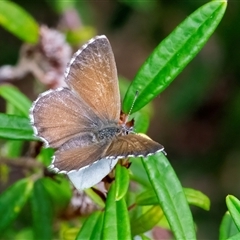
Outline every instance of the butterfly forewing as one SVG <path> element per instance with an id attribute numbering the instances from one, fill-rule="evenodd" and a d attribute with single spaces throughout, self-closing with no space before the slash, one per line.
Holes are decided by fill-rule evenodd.
<path id="1" fill-rule="evenodd" d="M 68 89 L 62 88 L 64 89 L 51 90 L 39 96 L 32 108 L 30 117 L 35 131 L 35 135 L 39 136 L 45 141 L 47 145 L 54 148 L 58 148 L 65 143 L 71 139 L 73 139 L 93 131 L 99 127 L 103 123 L 101 121 L 87 105 L 77 97 Z"/>
<path id="2" fill-rule="evenodd" d="M 108 39 L 104 36 L 98 36 L 82 47 L 73 57 L 66 72 L 66 82 L 79 97 L 84 99 L 85 103 L 94 111 L 96 115 L 107 123 L 110 122 L 118 122 L 120 113 L 120 98 L 116 66 L 113 53 Z"/>

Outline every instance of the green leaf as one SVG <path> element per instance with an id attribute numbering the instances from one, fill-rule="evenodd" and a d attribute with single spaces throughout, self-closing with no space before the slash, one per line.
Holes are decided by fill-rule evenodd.
<path id="1" fill-rule="evenodd" d="M 106 240 L 111 239 L 131 239 L 131 235 L 129 219 L 128 212 L 125 200 L 123 197 L 120 201 L 115 201 L 116 191 L 116 189 L 115 182 L 113 182 L 108 193 L 104 217 L 103 226 L 103 235 L 102 239 Z"/>
<path id="2" fill-rule="evenodd" d="M 138 189 L 134 189 L 134 191 L 128 191 L 128 192 L 125 198 L 128 208 L 129 212 L 128 210 L 130 222 L 131 224 L 133 220 L 134 219 L 138 218 L 139 215 L 143 213 L 142 212 L 143 207 L 138 205 L 137 206 L 135 202 L 136 200 L 136 191 L 138 191 Z M 133 185 L 138 187 L 138 185 L 135 184 Z"/>
<path id="3" fill-rule="evenodd" d="M 118 239 L 117 228 L 116 203 L 115 199 L 116 193 L 115 183 L 114 182 L 111 186 L 107 196 L 105 212 L 104 216 L 103 227 L 103 240 L 112 239 Z"/>
<path id="4" fill-rule="evenodd" d="M 144 206 L 145 204 L 145 206 L 150 205 L 154 205 L 158 204 L 158 199 L 156 194 L 154 190 L 152 189 L 148 189 L 150 190 L 147 190 L 143 192 L 136 197 L 136 204 Z"/>
<path id="5" fill-rule="evenodd" d="M 209 210 L 210 208 L 210 201 L 208 197 L 206 195 L 199 191 L 192 189 L 189 188 L 185 188 L 183 189 L 186 196 L 187 200 L 189 204 L 197 206 L 205 210 Z M 158 204 L 158 199 L 156 194 L 154 190 L 152 189 L 150 189 L 138 195 L 136 199 L 136 203 L 139 205 L 154 205 Z"/>
<path id="6" fill-rule="evenodd" d="M 22 40 L 31 43 L 36 43 L 38 40 L 38 26 L 37 22 L 33 19 L 33 17 L 17 4 L 10 1 L 1 1 L 0 14 L 0 24 L 9 31 L 13 34 L 20 38 Z"/>
<path id="7" fill-rule="evenodd" d="M 25 228 L 19 231 L 15 234 L 14 235 L 14 240 L 24 240 L 22 239 L 29 240 L 36 240 L 34 239 L 33 230 L 30 228 Z"/>
<path id="8" fill-rule="evenodd" d="M 56 176 L 56 179 L 46 178 L 41 179 L 41 184 L 44 186 L 45 190 L 48 194 L 53 206 L 52 207 L 54 211 L 54 213 L 59 214 L 66 209 L 69 204 L 70 201 L 72 196 L 72 190 L 68 180 L 62 176 Z"/>
<path id="9" fill-rule="evenodd" d="M 4 155 L 5 156 L 11 158 L 16 158 L 20 156 L 21 154 L 24 142 L 19 140 L 8 140 L 4 145 L 2 148 L 2 152 Z M 7 102 L 6 105 L 6 113 L 8 114 L 17 115 L 21 115 L 21 113 L 17 110 L 15 106 L 14 106 L 9 102 Z M 0 86 L 0 91 L 1 93 L 2 86 L 4 85 Z"/>
<path id="10" fill-rule="evenodd" d="M 4 113 L 12 115 L 24 116 L 24 114 L 15 107 L 11 102 L 7 101 L 6 102 L 6 112 Z M 1 90 L 1 85 L 0 88 Z M 1 97 L 1 93 L 0 95 Z"/>
<path id="11" fill-rule="evenodd" d="M 93 236 L 96 237 L 96 235 L 101 234 L 101 228 L 98 227 L 100 227 L 103 213 L 99 211 L 96 211 L 87 218 L 80 230 L 76 238 L 76 240 L 91 240 L 98 239 L 100 240 L 102 238 L 93 238 Z M 98 231 L 97 233 L 94 231 Z M 100 229 L 100 233 L 99 231 Z"/>
<path id="12" fill-rule="evenodd" d="M 191 212 L 187 203 L 186 197 L 183 190 L 181 185 L 175 173 L 167 159 L 163 153 L 159 153 L 154 155 L 147 158 L 142 159 L 143 165 L 144 165 L 148 175 L 153 188 L 157 196 L 160 205 L 166 217 L 176 239 L 196 239 L 195 229 L 192 217 Z"/>
<path id="13" fill-rule="evenodd" d="M 194 190 L 196 189 L 185 188 L 183 189 L 187 199 L 188 203 L 195 206 L 199 207 L 207 211 L 211 210 L 210 209 L 210 199 L 204 194 L 200 191 Z"/>
<path id="14" fill-rule="evenodd" d="M 46 167 L 50 165 L 52 161 L 52 158 L 54 154 L 54 149 L 50 148 L 41 148 L 41 150 L 37 157 L 37 160 L 44 164 L 45 167 L 46 165 Z"/>
<path id="15" fill-rule="evenodd" d="M 0 96 L 2 96 L 7 102 L 11 103 L 14 107 L 21 112 L 21 116 L 29 117 L 29 110 L 32 104 L 30 100 L 15 87 L 11 85 L 7 84 L 5 84 L 0 86 Z"/>
<path id="16" fill-rule="evenodd" d="M 127 206 L 124 198 L 123 198 L 116 202 L 117 220 L 117 224 L 118 238 L 116 239 L 123 239 L 130 240 L 132 239 L 131 234 L 130 223 Z"/>
<path id="17" fill-rule="evenodd" d="M 105 203 L 101 197 L 91 188 L 87 188 L 89 189 L 85 189 L 84 191 L 93 201 L 95 203 L 101 208 L 104 208 L 105 207 Z"/>
<path id="18" fill-rule="evenodd" d="M 0 138 L 10 139 L 15 140 L 39 140 L 33 135 L 33 131 L 28 118 L 13 115 L 9 115 L 1 113 L 0 114 Z"/>
<path id="19" fill-rule="evenodd" d="M 21 156 L 22 149 L 23 145 L 23 141 L 13 140 L 8 140 L 4 145 L 1 150 L 1 151 L 4 155 L 5 157 L 12 158 L 16 158 L 20 156 Z"/>
<path id="20" fill-rule="evenodd" d="M 157 205 L 155 206 L 153 206 L 147 211 L 138 218 L 133 220 L 131 228 L 133 236 L 135 236 L 146 232 L 150 230 L 155 226 L 157 225 L 157 224 L 164 215 L 162 209 Z"/>
<path id="21" fill-rule="evenodd" d="M 235 235 L 234 235 L 227 239 L 228 240 L 239 240 L 240 238 L 240 233 L 239 233 Z"/>
<path id="22" fill-rule="evenodd" d="M 33 226 L 35 239 L 38 239 L 51 240 L 53 236 L 52 229 L 53 215 L 52 206 L 49 195 L 46 190 L 42 182 L 42 179 L 40 179 L 36 181 L 34 185 L 34 189 L 31 198 L 31 206 L 33 221 Z"/>
<path id="23" fill-rule="evenodd" d="M 132 112 L 136 112 L 162 92 L 196 55 L 200 51 L 214 31 L 222 18 L 226 9 L 227 4 L 226 0 L 217 1 L 212 1 L 204 5 L 198 9 L 187 18 L 166 38 L 159 44 L 140 69 L 132 82 L 125 96 L 123 103 L 123 112 L 128 113 L 131 107 L 134 98 L 137 90 L 139 94 L 137 98 L 133 107 Z"/>
<path id="24" fill-rule="evenodd" d="M 126 167 L 119 164 L 117 164 L 116 169 L 115 177 L 116 187 L 116 195 L 115 200 L 118 201 L 123 198 L 126 194 L 128 190 L 129 184 L 129 172 L 127 168 Z"/>
<path id="25" fill-rule="evenodd" d="M 79 28 L 75 29 L 69 29 L 66 33 L 65 31 L 66 37 L 66 39 L 68 43 L 70 43 L 71 46 L 78 46 L 83 44 L 91 38 L 95 36 L 96 34 L 96 29 L 90 26 L 80 26 Z"/>
<path id="26" fill-rule="evenodd" d="M 1 218 L 0 225 L 0 232 L 2 232 L 8 225 L 12 223 L 12 222 L 18 215 L 21 210 L 25 204 L 31 192 L 33 186 L 33 182 L 28 179 L 22 179 L 15 183 L 1 194 L 0 197 L 0 214 Z"/>
<path id="27" fill-rule="evenodd" d="M 219 238 L 220 240 L 224 240 L 229 238 L 229 237 L 234 235 L 238 233 L 239 232 L 229 212 L 226 212 L 224 216 L 220 225 Z"/>
<path id="28" fill-rule="evenodd" d="M 21 155 L 24 142 L 19 140 L 9 140 L 8 139 L 2 148 L 2 152 L 4 155 L 5 156 L 11 158 L 16 158 L 20 156 Z M 11 102 L 7 101 L 6 104 L 6 113 L 12 115 L 24 116 L 24 114 L 19 111 Z M 1 94 L 1 90 L 3 93 L 3 97 L 5 93 L 6 95 L 7 96 L 9 96 L 9 94 L 6 94 L 7 90 L 8 90 L 8 86 L 11 88 L 11 85 L 2 85 L 1 87 L 0 85 L 0 96 Z M 4 91 L 4 88 L 7 88 L 6 91 Z M 18 90 L 15 91 L 19 92 Z M 24 94 L 23 97 L 25 98 Z M 16 98 L 16 95 L 15 96 Z M 29 102 L 30 104 L 30 101 Z"/>
<path id="29" fill-rule="evenodd" d="M 232 217 L 235 224 L 239 231 L 240 231 L 240 201 L 235 197 L 231 195 L 228 195 L 226 198 L 226 203 L 229 211 Z"/>
<path id="30" fill-rule="evenodd" d="M 140 184 L 146 188 L 150 188 L 151 186 L 148 176 L 146 173 L 145 169 L 143 165 L 142 161 L 139 161 L 139 158 L 131 158 L 132 163 L 130 169 L 131 173 L 130 176 L 131 180 L 135 181 Z"/>
<path id="31" fill-rule="evenodd" d="M 92 232 L 91 238 L 89 239 L 96 240 L 102 240 L 102 232 L 103 222 L 104 214 L 102 211 L 96 223 Z"/>

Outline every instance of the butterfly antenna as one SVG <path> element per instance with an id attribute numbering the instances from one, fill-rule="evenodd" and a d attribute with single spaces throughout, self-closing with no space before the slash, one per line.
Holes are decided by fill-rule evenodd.
<path id="1" fill-rule="evenodd" d="M 132 104 L 128 114 L 127 115 L 125 122 L 125 124 L 128 120 L 128 116 L 129 117 L 131 113 L 136 100 L 139 94 L 139 93 L 138 89 L 135 94 L 135 96 Z"/>

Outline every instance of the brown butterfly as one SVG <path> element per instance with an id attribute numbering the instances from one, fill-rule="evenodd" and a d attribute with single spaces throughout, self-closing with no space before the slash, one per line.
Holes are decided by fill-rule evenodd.
<path id="1" fill-rule="evenodd" d="M 69 88 L 61 88 L 54 90 L 50 90 L 39 95 L 38 99 L 34 102 L 30 111 L 30 116 L 35 135 L 44 141 L 46 146 L 56 149 L 51 166 L 50 167 L 56 171 L 62 173 L 66 173 L 77 189 L 89 188 L 102 180 L 114 167 L 119 159 L 128 157 L 139 156 L 145 157 L 160 151 L 164 150 L 163 146 L 147 137 L 141 134 L 136 134 L 124 123 L 120 123 L 120 97 L 116 66 L 113 53 L 109 42 L 106 36 L 97 36 L 84 45 L 75 53 L 66 70 L 65 77 L 65 81 Z"/>

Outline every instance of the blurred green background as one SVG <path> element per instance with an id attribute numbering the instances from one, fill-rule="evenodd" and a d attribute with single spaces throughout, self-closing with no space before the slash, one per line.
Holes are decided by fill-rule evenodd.
<path id="1" fill-rule="evenodd" d="M 164 145 L 170 161 L 184 187 L 190 187 L 201 191 L 211 198 L 211 210 L 208 212 L 192 207 L 194 219 L 198 227 L 198 239 L 216 239 L 221 219 L 226 210 L 225 198 L 228 193 L 240 198 L 240 176 L 239 172 L 240 166 L 240 78 L 240 26 L 240 1 L 230 1 L 225 16 L 214 34 L 200 53 L 162 94 L 154 100 L 154 114 L 148 132 L 150 137 Z M 125 0 L 103 1 L 59 1 L 55 0 L 35 1 L 23 0 L 25 1 L 14 1 L 22 7 L 34 17 L 38 23 L 64 31 L 69 28 L 78 29 L 82 41 L 97 34 L 105 34 L 109 39 L 114 52 L 119 75 L 131 81 L 141 65 L 156 46 L 182 21 L 195 10 L 208 1 L 196 1 L 192 0 L 178 1 L 129 1 Z M 0 65 L 13 65 L 17 62 L 22 41 L 4 29 L 0 26 Z M 36 97 L 33 93 L 34 79 L 30 77 L 21 81 L 13 82 L 33 101 Z M 4 101 L 0 99 L 0 110 L 4 113 Z M 76 36 L 68 35 L 69 40 L 73 41 Z"/>

